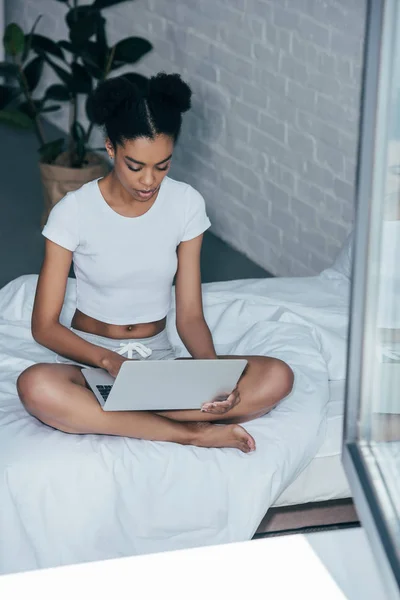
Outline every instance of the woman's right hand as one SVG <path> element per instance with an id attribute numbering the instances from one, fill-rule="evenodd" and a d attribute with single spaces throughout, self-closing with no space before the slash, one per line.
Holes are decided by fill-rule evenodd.
<path id="1" fill-rule="evenodd" d="M 123 363 L 128 360 L 133 360 L 122 356 L 115 352 L 111 351 L 101 359 L 100 363 L 100 367 L 106 370 L 112 377 L 116 378 Z"/>

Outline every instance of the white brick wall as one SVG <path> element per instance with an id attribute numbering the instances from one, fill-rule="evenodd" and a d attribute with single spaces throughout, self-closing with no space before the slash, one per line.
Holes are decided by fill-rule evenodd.
<path id="1" fill-rule="evenodd" d="M 114 6 L 108 12 L 110 42 L 135 33 L 148 38 L 155 48 L 136 70 L 149 75 L 160 70 L 180 72 L 194 88 L 193 109 L 186 117 L 181 141 L 177 147 L 172 176 L 191 183 L 204 194 L 215 233 L 267 269 L 278 275 L 312 275 L 331 263 L 351 226 L 352 220 L 362 43 L 366 0 L 165 0 L 137 0 Z M 40 12 L 45 14 L 38 31 L 60 37 L 64 32 L 64 5 L 54 0 L 8 0 L 7 20 L 18 20 L 28 27 Z"/>

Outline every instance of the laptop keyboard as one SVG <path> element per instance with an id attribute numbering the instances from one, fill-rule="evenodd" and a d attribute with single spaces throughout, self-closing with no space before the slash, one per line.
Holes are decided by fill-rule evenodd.
<path id="1" fill-rule="evenodd" d="M 105 401 L 106 401 L 109 395 L 112 388 L 112 385 L 96 385 L 96 387 L 104 400 Z"/>

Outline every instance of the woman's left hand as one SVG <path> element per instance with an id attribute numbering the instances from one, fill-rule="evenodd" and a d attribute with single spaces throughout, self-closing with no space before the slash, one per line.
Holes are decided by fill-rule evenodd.
<path id="1" fill-rule="evenodd" d="M 240 394 L 237 386 L 229 395 L 219 396 L 210 402 L 206 402 L 201 408 L 202 412 L 206 412 L 212 414 L 224 414 L 231 410 L 240 402 Z"/>

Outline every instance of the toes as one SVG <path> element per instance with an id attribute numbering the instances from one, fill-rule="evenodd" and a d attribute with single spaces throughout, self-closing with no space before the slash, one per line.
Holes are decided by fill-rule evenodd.
<path id="1" fill-rule="evenodd" d="M 256 448 L 255 442 L 253 438 L 250 437 L 247 441 L 247 445 L 250 450 L 250 451 L 254 451 Z"/>
<path id="2" fill-rule="evenodd" d="M 247 447 L 247 451 L 251 452 L 256 450 L 256 444 L 254 439 L 243 427 L 239 426 L 240 427 L 240 431 L 241 443 L 242 443 Z"/>

